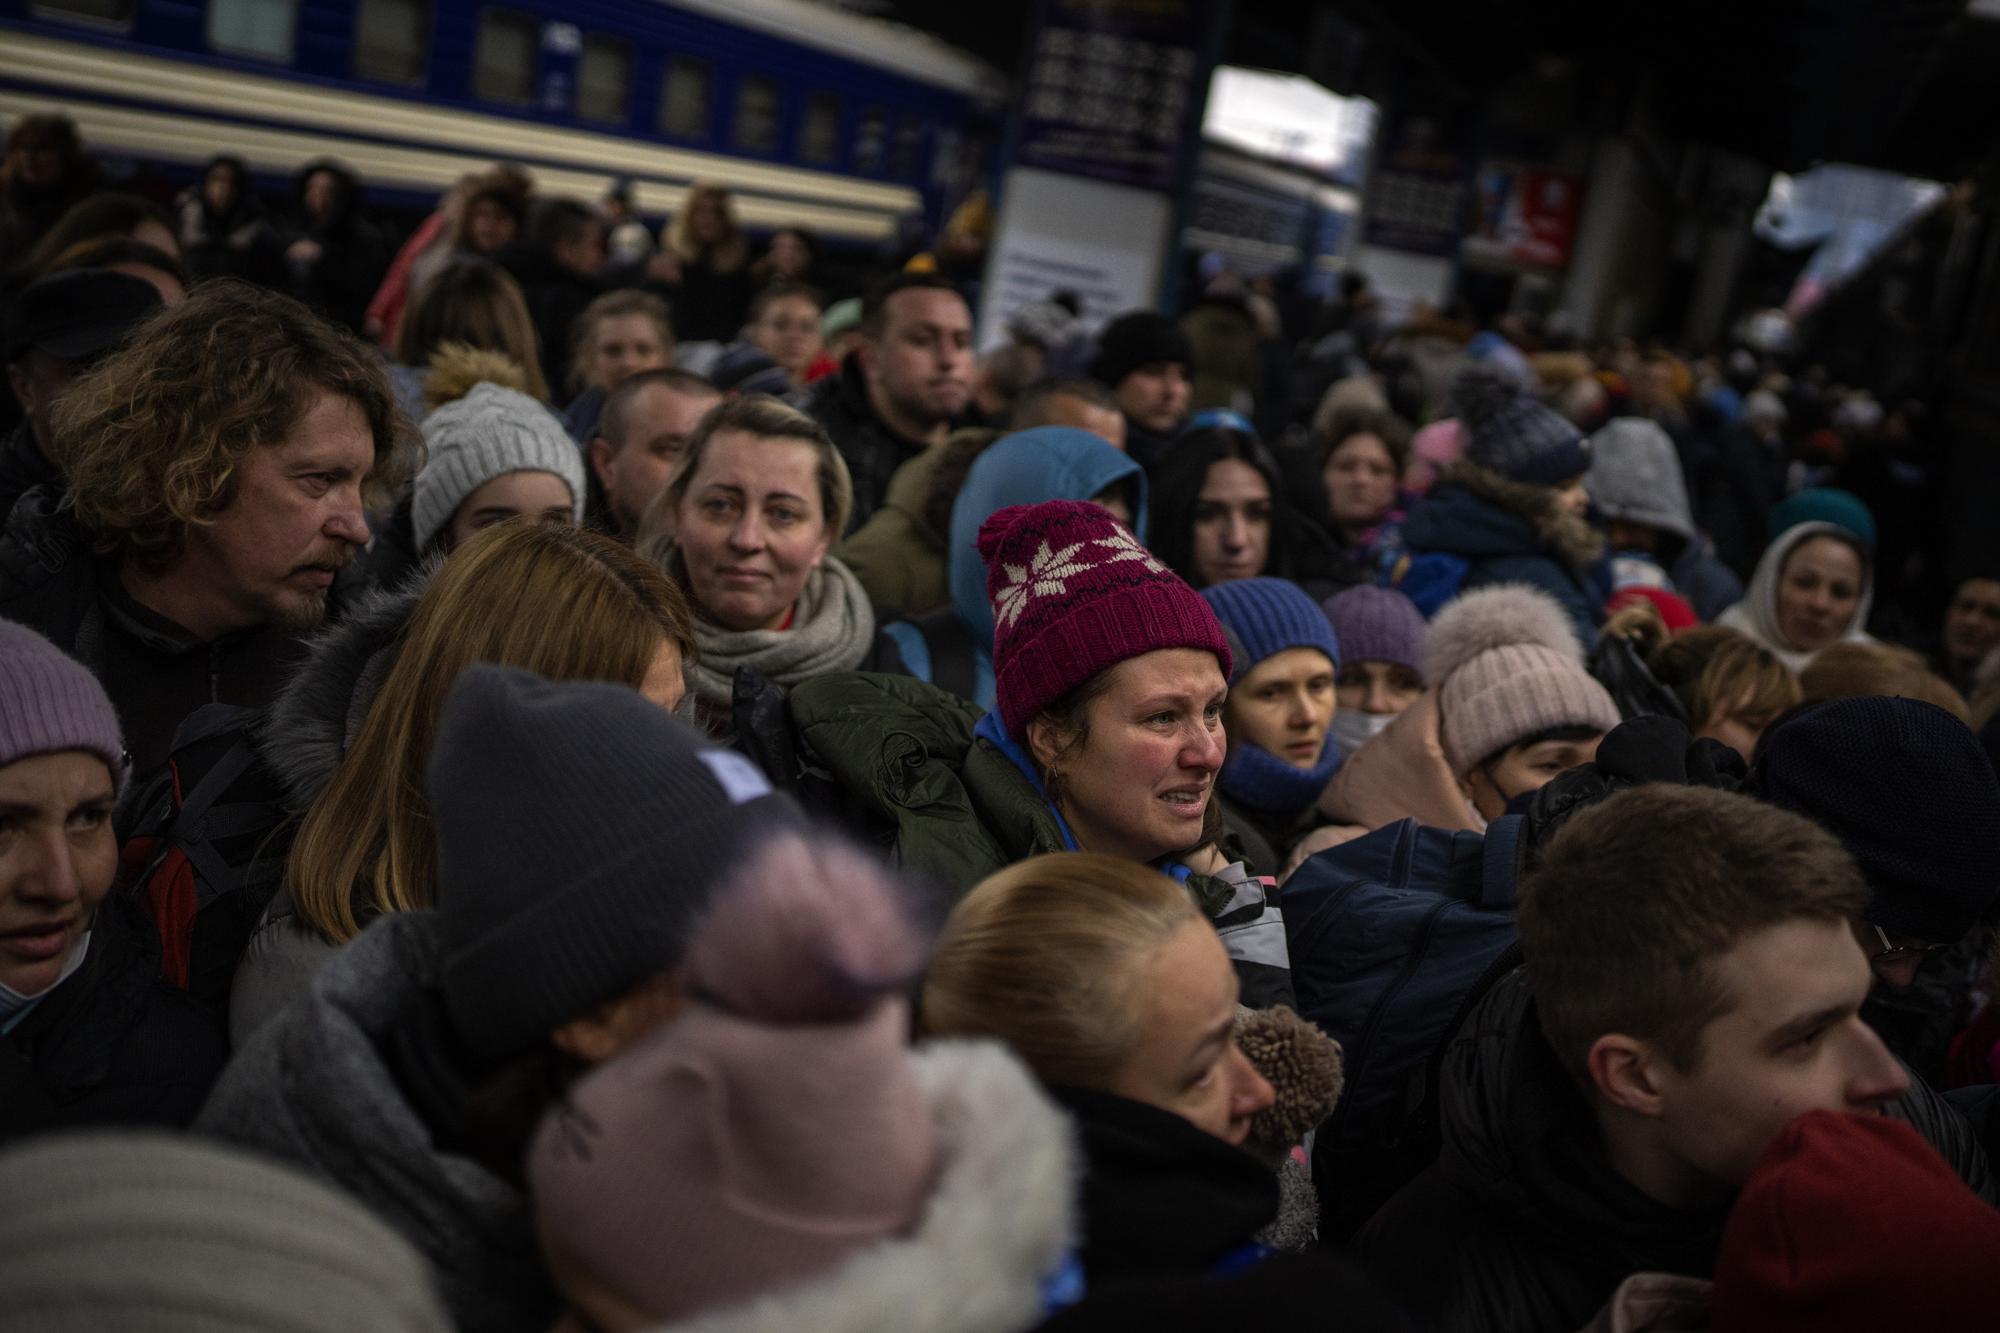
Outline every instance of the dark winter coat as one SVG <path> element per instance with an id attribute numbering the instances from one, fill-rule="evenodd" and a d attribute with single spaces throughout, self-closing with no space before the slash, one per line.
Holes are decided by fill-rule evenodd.
<path id="1" fill-rule="evenodd" d="M 0 447 L 0 530 L 4 530 L 6 517 L 21 497 L 34 488 L 48 485 L 58 497 L 68 488 L 59 468 L 42 452 L 34 437 L 30 423 L 23 417 Z"/>
<path id="2" fill-rule="evenodd" d="M 754 289 L 748 264 L 725 270 L 715 268 L 706 258 L 682 261 L 680 282 L 669 288 L 668 298 L 676 338 L 682 342 L 728 342 L 738 338 L 747 319 Z"/>
<path id="3" fill-rule="evenodd" d="M 500 253 L 499 261 L 518 282 L 538 338 L 543 375 L 551 393 L 560 399 L 569 380 L 573 350 L 571 337 L 577 318 L 603 290 L 595 280 L 562 265 L 545 252 L 519 242 Z"/>
<path id="4" fill-rule="evenodd" d="M 316 639 L 299 671 L 258 722 L 254 733 L 258 763 L 291 819 L 271 831 L 274 854 L 284 856 L 303 816 L 331 779 L 394 662 L 402 633 L 425 585 L 419 581 L 395 591 L 376 591 L 361 599 L 342 622 Z M 338 951 L 297 913 L 287 886 L 279 889 L 257 920 L 236 971 L 228 1003 L 231 1045 L 239 1047 L 309 988 L 312 979 Z"/>
<path id="5" fill-rule="evenodd" d="M 286 244 L 306 238 L 320 246 L 320 258 L 308 264 L 289 261 L 294 293 L 328 319 L 359 335 L 364 331 L 367 304 L 383 278 L 393 255 L 387 234 L 360 211 L 359 184 L 346 168 L 325 160 L 308 163 L 297 176 L 293 201 L 294 218 L 285 236 Z M 307 179 L 321 171 L 331 172 L 335 179 L 335 203 L 327 216 L 309 217 L 303 204 Z"/>
<path id="6" fill-rule="evenodd" d="M 1081 1196 L 1082 1261 L 1089 1286 L 1125 1277 L 1211 1274 L 1229 1261 L 1259 1257 L 1255 1236 L 1278 1214 L 1279 1188 L 1276 1174 L 1263 1162 L 1168 1111 L 1105 1092 L 1059 1087 L 1050 1091 L 1075 1121 L 1085 1160 Z"/>
<path id="7" fill-rule="evenodd" d="M 431 912 L 406 912 L 382 917 L 339 953 L 306 995 L 236 1053 L 195 1125 L 195 1132 L 276 1158 L 354 1196 L 425 1255 L 434 1267 L 439 1289 L 457 1325 L 468 1332 L 542 1333 L 553 1322 L 557 1302 L 541 1265 L 527 1202 L 519 1190 L 474 1159 L 438 1147 L 438 1136 L 400 1080 L 392 1054 L 393 1035 L 409 1026 L 435 982 L 443 955 Z"/>
<path id="8" fill-rule="evenodd" d="M 1462 590 L 1503 583 L 1527 584 L 1553 596 L 1570 616 L 1584 645 L 1594 644 L 1602 618 L 1602 598 L 1593 582 L 1593 567 L 1602 555 L 1602 543 L 1583 520 L 1555 507 L 1549 488 L 1521 485 L 1462 460 L 1448 468 L 1428 496 L 1411 510 L 1402 530 L 1404 544 L 1412 554 L 1441 553 L 1467 562 Z"/>
<path id="9" fill-rule="evenodd" d="M 795 400 L 800 409 L 824 426 L 847 464 L 853 484 L 853 507 L 846 532 L 853 533 L 885 502 L 891 478 L 903 463 L 925 451 L 929 442 L 909 439 L 895 432 L 875 413 L 857 357 L 851 354 L 835 374 L 828 375 L 804 389 Z"/>
<path id="10" fill-rule="evenodd" d="M 259 708 L 274 698 L 304 656 L 300 637 L 271 625 L 248 629 L 205 642 L 132 600 L 122 589 L 112 558 L 95 553 L 88 535 L 59 506 L 61 496 L 47 485 L 24 495 L 0 532 L 0 615 L 36 629 L 95 673 L 116 708 L 133 761 L 133 776 L 142 781 L 166 762 L 177 727 L 198 707 L 212 702 Z"/>
<path id="11" fill-rule="evenodd" d="M 159 978 L 158 942 L 139 907 L 124 894 L 114 892 L 99 906 L 83 962 L 73 974 L 40 999 L 11 1031 L 0 1037 L 0 1144 L 30 1133 L 90 1125 L 141 1124 L 183 1128 L 195 1117 L 228 1056 L 219 1016 Z"/>
<path id="12" fill-rule="evenodd" d="M 1513 1333 L 1517 1330 L 1572 1330 L 1586 1326 L 1626 1276 L 1643 1270 L 1708 1278 L 1712 1273 L 1728 1206 L 1698 1212 L 1672 1209 L 1652 1199 L 1615 1171 L 1604 1155 L 1590 1109 L 1542 1035 L 1523 970 L 1497 983 L 1446 1049 L 1440 1096 L 1443 1147 L 1439 1160 L 1384 1206 L 1357 1239 L 1357 1251 L 1424 1326 L 1446 1333 Z M 1888 1110 L 1916 1127 L 1974 1190 L 1991 1201 L 1995 1189 L 1985 1159 L 1966 1122 L 1919 1082 Z"/>
<path id="13" fill-rule="evenodd" d="M 907 677 L 845 672 L 805 681 L 789 694 L 785 717 L 768 721 L 787 734 L 758 742 L 767 772 L 789 763 L 825 777 L 802 795 L 881 845 L 893 864 L 959 898 L 989 874 L 1031 855 L 1077 849 L 1058 813 L 1049 805 L 1018 746 L 1005 737 L 996 718 L 942 690 Z M 1244 1004 L 1259 1008 L 1292 1001 L 1288 958 L 1276 898 L 1239 864 L 1215 876 L 1186 874 L 1186 867 L 1167 867 L 1191 890 L 1216 928 L 1237 967 Z M 789 752 L 794 758 L 774 762 L 773 751 Z"/>

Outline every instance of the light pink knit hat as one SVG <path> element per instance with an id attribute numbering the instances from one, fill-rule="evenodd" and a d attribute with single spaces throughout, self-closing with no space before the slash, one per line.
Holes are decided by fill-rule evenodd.
<path id="1" fill-rule="evenodd" d="M 833 1269 L 863 1248 L 911 1230 L 927 1203 L 938 1155 L 935 1128 L 907 1052 L 908 990 L 925 961 L 929 941 L 894 884 L 869 859 L 834 842 L 785 834 L 722 889 L 685 955 L 692 1005 L 662 1030 L 583 1080 L 538 1128 L 526 1166 L 543 1243 L 663 1323 L 743 1302 Z"/>
<path id="2" fill-rule="evenodd" d="M 1442 746 L 1454 774 L 1461 777 L 1485 760 L 1518 741 L 1553 728 L 1585 724 L 1606 732 L 1618 725 L 1622 717 L 1605 689 L 1585 670 L 1582 647 L 1565 611 L 1548 595 L 1527 585 L 1500 585 L 1465 593 L 1440 611 L 1425 635 L 1423 678 L 1439 692 Z"/>

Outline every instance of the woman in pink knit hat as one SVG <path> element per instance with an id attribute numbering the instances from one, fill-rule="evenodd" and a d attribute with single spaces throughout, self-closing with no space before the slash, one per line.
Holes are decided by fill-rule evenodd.
<path id="1" fill-rule="evenodd" d="M 1282 921 L 1263 881 L 1219 850 L 1222 828 L 1215 786 L 1227 752 L 1222 717 L 1232 653 L 1210 606 L 1105 510 L 1088 502 L 1050 501 L 999 510 L 977 535 L 994 616 L 995 708 L 988 714 L 921 682 L 857 675 L 805 681 L 787 702 L 801 748 L 831 775 L 843 801 L 882 821 L 894 860 L 960 893 L 1003 866 L 1046 851 L 1090 851 L 1151 864 L 1188 886 L 1221 932 L 1241 975 L 1246 1002 L 1258 1007 L 1286 1000 L 1290 990 Z"/>

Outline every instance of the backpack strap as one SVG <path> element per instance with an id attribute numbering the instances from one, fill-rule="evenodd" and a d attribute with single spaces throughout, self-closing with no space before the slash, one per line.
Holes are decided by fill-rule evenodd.
<path id="1" fill-rule="evenodd" d="M 1477 901 L 1480 907 L 1490 910 L 1512 910 L 1515 905 L 1519 858 L 1526 816 L 1517 814 L 1502 816 L 1489 824 L 1483 845 L 1480 888 Z"/>

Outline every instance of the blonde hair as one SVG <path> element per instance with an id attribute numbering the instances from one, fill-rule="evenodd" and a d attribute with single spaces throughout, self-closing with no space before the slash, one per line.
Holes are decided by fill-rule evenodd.
<path id="1" fill-rule="evenodd" d="M 1134 1053 L 1143 1037 L 1139 989 L 1140 971 L 1184 924 L 1202 919 L 1191 894 L 1164 874 L 1132 860 L 1088 853 L 1054 853 L 1031 858 L 988 876 L 959 903 L 942 930 L 922 992 L 920 1028 L 926 1036 L 994 1037 L 1008 1046 L 1047 1084 L 1101 1088 Z"/>
<path id="2" fill-rule="evenodd" d="M 853 501 L 852 481 L 846 463 L 824 428 L 811 418 L 770 395 L 754 394 L 727 400 L 708 412 L 689 438 L 676 469 L 666 486 L 649 504 L 639 522 L 635 545 L 640 554 L 666 568 L 676 559 L 675 518 L 714 434 L 726 431 L 740 431 L 761 439 L 791 441 L 811 446 L 816 456 L 815 473 L 823 515 L 831 542 L 837 543 L 845 532 Z"/>
<path id="3" fill-rule="evenodd" d="M 1820 651 L 1800 676 L 1805 701 L 1814 702 L 1838 698 L 1881 696 L 1913 698 L 1939 706 L 1969 725 L 1973 714 L 1962 694 L 1932 670 L 1922 656 L 1907 647 L 1877 642 L 1840 642 Z"/>
<path id="4" fill-rule="evenodd" d="M 734 213 L 732 195 L 726 187 L 712 182 L 698 182 L 692 186 L 674 219 L 667 243 L 684 262 L 695 262 L 704 258 L 702 247 L 693 236 L 689 219 L 698 203 L 713 203 L 717 208 L 723 224 L 723 235 L 706 255 L 710 266 L 721 273 L 741 269 L 748 260 L 748 247 Z"/>
<path id="5" fill-rule="evenodd" d="M 1766 723 L 1798 704 L 1803 699 L 1798 677 L 1767 649 L 1728 627 L 1711 626 L 1691 629 L 1643 651 L 1650 671 L 1683 703 L 1691 730 L 1698 731 L 1719 715 L 1761 719 Z"/>
<path id="6" fill-rule="evenodd" d="M 298 914 L 333 943 L 345 943 L 377 914 L 427 908 L 435 903 L 437 853 L 423 776 L 445 696 L 461 673 L 476 661 L 518 667 L 557 680 L 602 680 L 641 686 L 664 641 L 674 644 L 688 661 L 695 651 L 690 614 L 678 589 L 660 571 L 610 539 L 575 526 L 522 517 L 487 528 L 459 548 L 427 585 L 403 630 L 397 655 L 340 766 L 309 807 L 290 853 L 287 880 Z"/>

